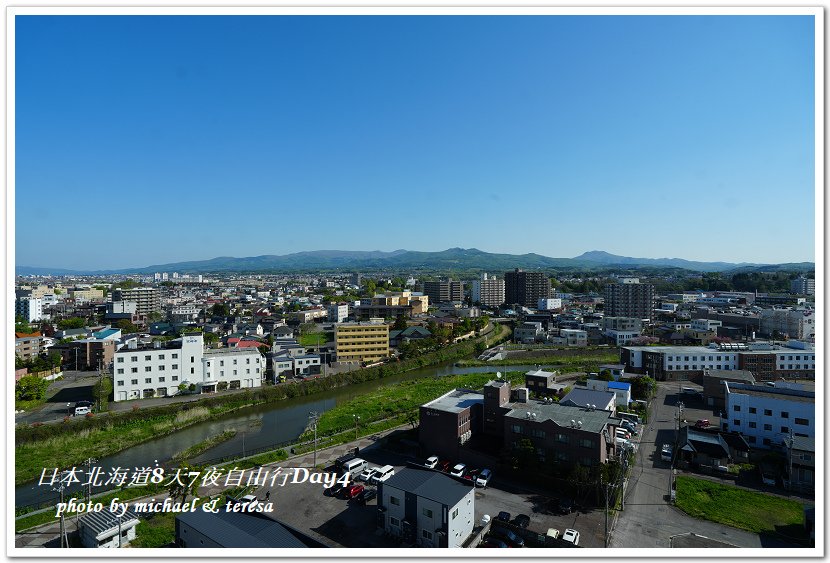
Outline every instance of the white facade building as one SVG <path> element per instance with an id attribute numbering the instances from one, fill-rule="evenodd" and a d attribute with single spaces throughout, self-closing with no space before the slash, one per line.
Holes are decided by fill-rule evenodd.
<path id="1" fill-rule="evenodd" d="M 461 547 L 473 530 L 475 515 L 475 487 L 461 484 L 449 476 L 431 471 L 406 468 L 378 485 L 378 509 L 384 530 L 408 543 L 421 547 Z"/>
<path id="2" fill-rule="evenodd" d="M 811 309 L 765 309 L 760 312 L 760 332 L 763 334 L 772 335 L 777 333 L 788 336 L 795 339 L 807 339 L 815 336 L 816 312 Z"/>
<path id="3" fill-rule="evenodd" d="M 690 324 L 690 329 L 695 331 L 706 332 L 717 332 L 717 329 L 722 326 L 722 322 L 717 320 L 703 319 L 693 319 Z"/>
<path id="4" fill-rule="evenodd" d="M 726 403 L 726 411 L 724 418 L 729 430 L 741 432 L 751 447 L 764 447 L 781 446 L 791 435 L 803 437 L 815 438 L 815 392 L 758 385 L 741 384 L 725 381 Z"/>
<path id="5" fill-rule="evenodd" d="M 328 305 L 327 310 L 327 318 L 329 322 L 339 323 L 344 321 L 348 317 L 349 311 L 348 304 L 332 304 Z"/>
<path id="6" fill-rule="evenodd" d="M 119 401 L 179 394 L 179 384 L 195 385 L 198 392 L 215 392 L 220 381 L 228 381 L 228 388 L 259 387 L 265 370 L 265 361 L 257 349 L 205 350 L 202 333 L 190 333 L 177 340 L 164 343 L 156 343 L 151 347 L 139 347 L 136 340 L 130 340 L 128 347 L 115 352 L 112 367 L 114 393 L 114 400 Z"/>
<path id="7" fill-rule="evenodd" d="M 627 345 L 632 340 L 641 336 L 641 332 L 632 330 L 624 330 L 606 329 L 603 333 L 606 337 L 611 338 L 616 346 L 620 346 Z"/>
<path id="8" fill-rule="evenodd" d="M 42 310 L 42 298 L 28 297 L 29 296 L 16 299 L 15 306 L 15 315 L 18 316 L 23 317 L 26 322 L 40 321 L 43 315 Z"/>
<path id="9" fill-rule="evenodd" d="M 557 298 L 543 298 L 538 300 L 537 307 L 538 310 L 554 310 L 562 308 L 562 300 Z"/>
<path id="10" fill-rule="evenodd" d="M 471 287 L 471 299 L 473 303 L 477 302 L 486 307 L 497 307 L 503 304 L 505 300 L 505 280 L 501 278 L 496 278 L 483 272 L 481 279 L 473 281 Z"/>

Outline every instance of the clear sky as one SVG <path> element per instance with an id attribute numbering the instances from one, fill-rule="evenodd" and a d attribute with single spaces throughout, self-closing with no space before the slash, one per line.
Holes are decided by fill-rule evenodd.
<path id="1" fill-rule="evenodd" d="M 17 17 L 16 34 L 16 264 L 82 269 L 133 267 L 222 256 L 251 256 L 313 250 L 440 250 L 453 247 L 569 258 L 593 249 L 635 257 L 679 257 L 693 260 L 772 263 L 814 260 L 815 233 L 814 92 L 814 26 L 812 17 L 736 16 L 332 17 L 58 17 Z"/>

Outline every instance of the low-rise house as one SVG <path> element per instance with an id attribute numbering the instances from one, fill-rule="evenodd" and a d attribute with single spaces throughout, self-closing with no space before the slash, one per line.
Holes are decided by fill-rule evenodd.
<path id="1" fill-rule="evenodd" d="M 473 530 L 475 515 L 475 488 L 461 483 L 444 474 L 427 470 L 405 468 L 378 485 L 378 522 L 386 532 L 401 538 L 406 545 L 423 547 L 457 548 L 462 546 Z"/>
<path id="2" fill-rule="evenodd" d="M 579 388 L 575 388 L 558 402 L 562 405 L 568 405 L 580 407 L 585 407 L 589 405 L 594 408 L 605 411 L 616 412 L 616 396 L 614 392 Z"/>
<path id="3" fill-rule="evenodd" d="M 304 548 L 313 547 L 318 548 L 327 546 L 303 533 L 278 521 L 257 513 L 251 514 L 240 512 L 228 512 L 224 510 L 214 513 L 199 510 L 192 512 L 183 512 L 176 515 L 175 532 L 176 546 L 180 548 Z"/>

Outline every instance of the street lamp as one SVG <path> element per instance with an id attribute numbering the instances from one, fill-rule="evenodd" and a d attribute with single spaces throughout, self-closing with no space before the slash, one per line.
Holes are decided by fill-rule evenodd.
<path id="1" fill-rule="evenodd" d="M 358 423 L 360 419 L 361 418 L 357 415 L 353 414 L 353 416 L 355 424 L 355 438 L 357 441 L 358 437 Z"/>
<path id="2" fill-rule="evenodd" d="M 314 460 L 313 464 L 316 468 L 317 440 L 317 425 L 319 414 L 312 410 L 309 414 L 309 419 L 312 425 L 314 433 Z"/>

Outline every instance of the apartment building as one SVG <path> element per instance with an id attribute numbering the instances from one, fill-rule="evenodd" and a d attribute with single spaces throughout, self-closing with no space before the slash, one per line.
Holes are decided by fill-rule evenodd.
<path id="1" fill-rule="evenodd" d="M 725 429 L 741 432 L 748 443 L 755 447 L 782 447 L 791 436 L 815 438 L 815 392 L 797 389 L 773 387 L 766 385 L 754 385 L 725 381 L 726 402 Z"/>
<path id="2" fill-rule="evenodd" d="M 606 315 L 612 317 L 631 317 L 653 320 L 654 294 L 654 286 L 650 284 L 634 283 L 625 283 L 623 279 L 620 283 L 607 284 L 604 291 L 604 310 Z"/>
<path id="3" fill-rule="evenodd" d="M 511 272 L 505 272 L 504 276 L 505 286 L 505 302 L 509 304 L 517 304 L 531 308 L 535 308 L 539 300 L 550 297 L 551 289 L 550 280 L 546 274 L 542 272 L 526 272 L 518 268 Z"/>
<path id="4" fill-rule="evenodd" d="M 798 295 L 815 295 L 815 279 L 809 279 L 802 276 L 791 281 L 791 293 Z"/>
<path id="5" fill-rule="evenodd" d="M 361 299 L 360 304 L 353 308 L 353 316 L 360 320 L 367 320 L 371 318 L 396 318 L 400 316 L 410 317 L 427 314 L 429 307 L 429 297 L 421 293 L 406 290 L 398 292 L 390 291 L 376 295 L 369 299 Z"/>
<path id="6" fill-rule="evenodd" d="M 15 356 L 27 361 L 39 356 L 42 350 L 43 338 L 39 332 L 29 333 L 18 333 L 15 333 Z"/>
<path id="7" fill-rule="evenodd" d="M 471 294 L 471 298 L 473 303 L 477 302 L 486 307 L 500 307 L 505 301 L 505 280 L 490 276 L 484 272 L 481 279 L 472 281 Z"/>
<path id="8" fill-rule="evenodd" d="M 23 318 L 27 323 L 41 320 L 43 317 L 42 302 L 41 298 L 28 296 L 16 298 L 15 305 L 15 315 Z"/>
<path id="9" fill-rule="evenodd" d="M 329 322 L 338 323 L 344 322 L 349 313 L 349 306 L 345 303 L 332 303 L 327 306 L 327 319 Z"/>
<path id="10" fill-rule="evenodd" d="M 423 284 L 423 293 L 428 297 L 430 302 L 434 304 L 455 301 L 463 301 L 464 295 L 463 282 L 452 280 L 444 280 L 440 281 L 425 281 Z"/>
<path id="11" fill-rule="evenodd" d="M 248 387 L 259 387 L 265 371 L 265 360 L 256 348 L 205 350 L 202 333 L 186 333 L 182 338 L 167 342 L 154 342 L 152 346 L 139 346 L 136 340 L 131 340 L 127 347 L 115 352 L 113 360 L 114 401 L 176 395 L 180 384 L 195 384 L 197 392 L 210 393 L 221 389 L 220 382 L 226 382 L 228 389 Z"/>
<path id="12" fill-rule="evenodd" d="M 155 312 L 161 312 L 160 294 L 158 289 L 153 287 L 136 287 L 125 289 L 117 288 L 112 290 L 111 297 L 111 302 L 124 301 L 131 301 L 136 303 L 136 315 L 145 316 Z"/>
<path id="13" fill-rule="evenodd" d="M 374 362 L 390 356 L 389 335 L 389 324 L 377 322 L 363 322 L 339 323 L 335 325 L 335 354 L 338 362 Z"/>
<path id="14" fill-rule="evenodd" d="M 809 309 L 765 309 L 760 312 L 760 333 L 764 335 L 781 337 L 785 335 L 793 339 L 809 339 L 815 337 L 816 311 Z"/>
<path id="15" fill-rule="evenodd" d="M 378 522 L 380 527 L 393 536 L 400 537 L 404 543 L 421 547 L 460 548 L 473 531 L 475 516 L 475 487 L 463 484 L 448 476 L 434 471 L 405 468 L 378 485 Z"/>

